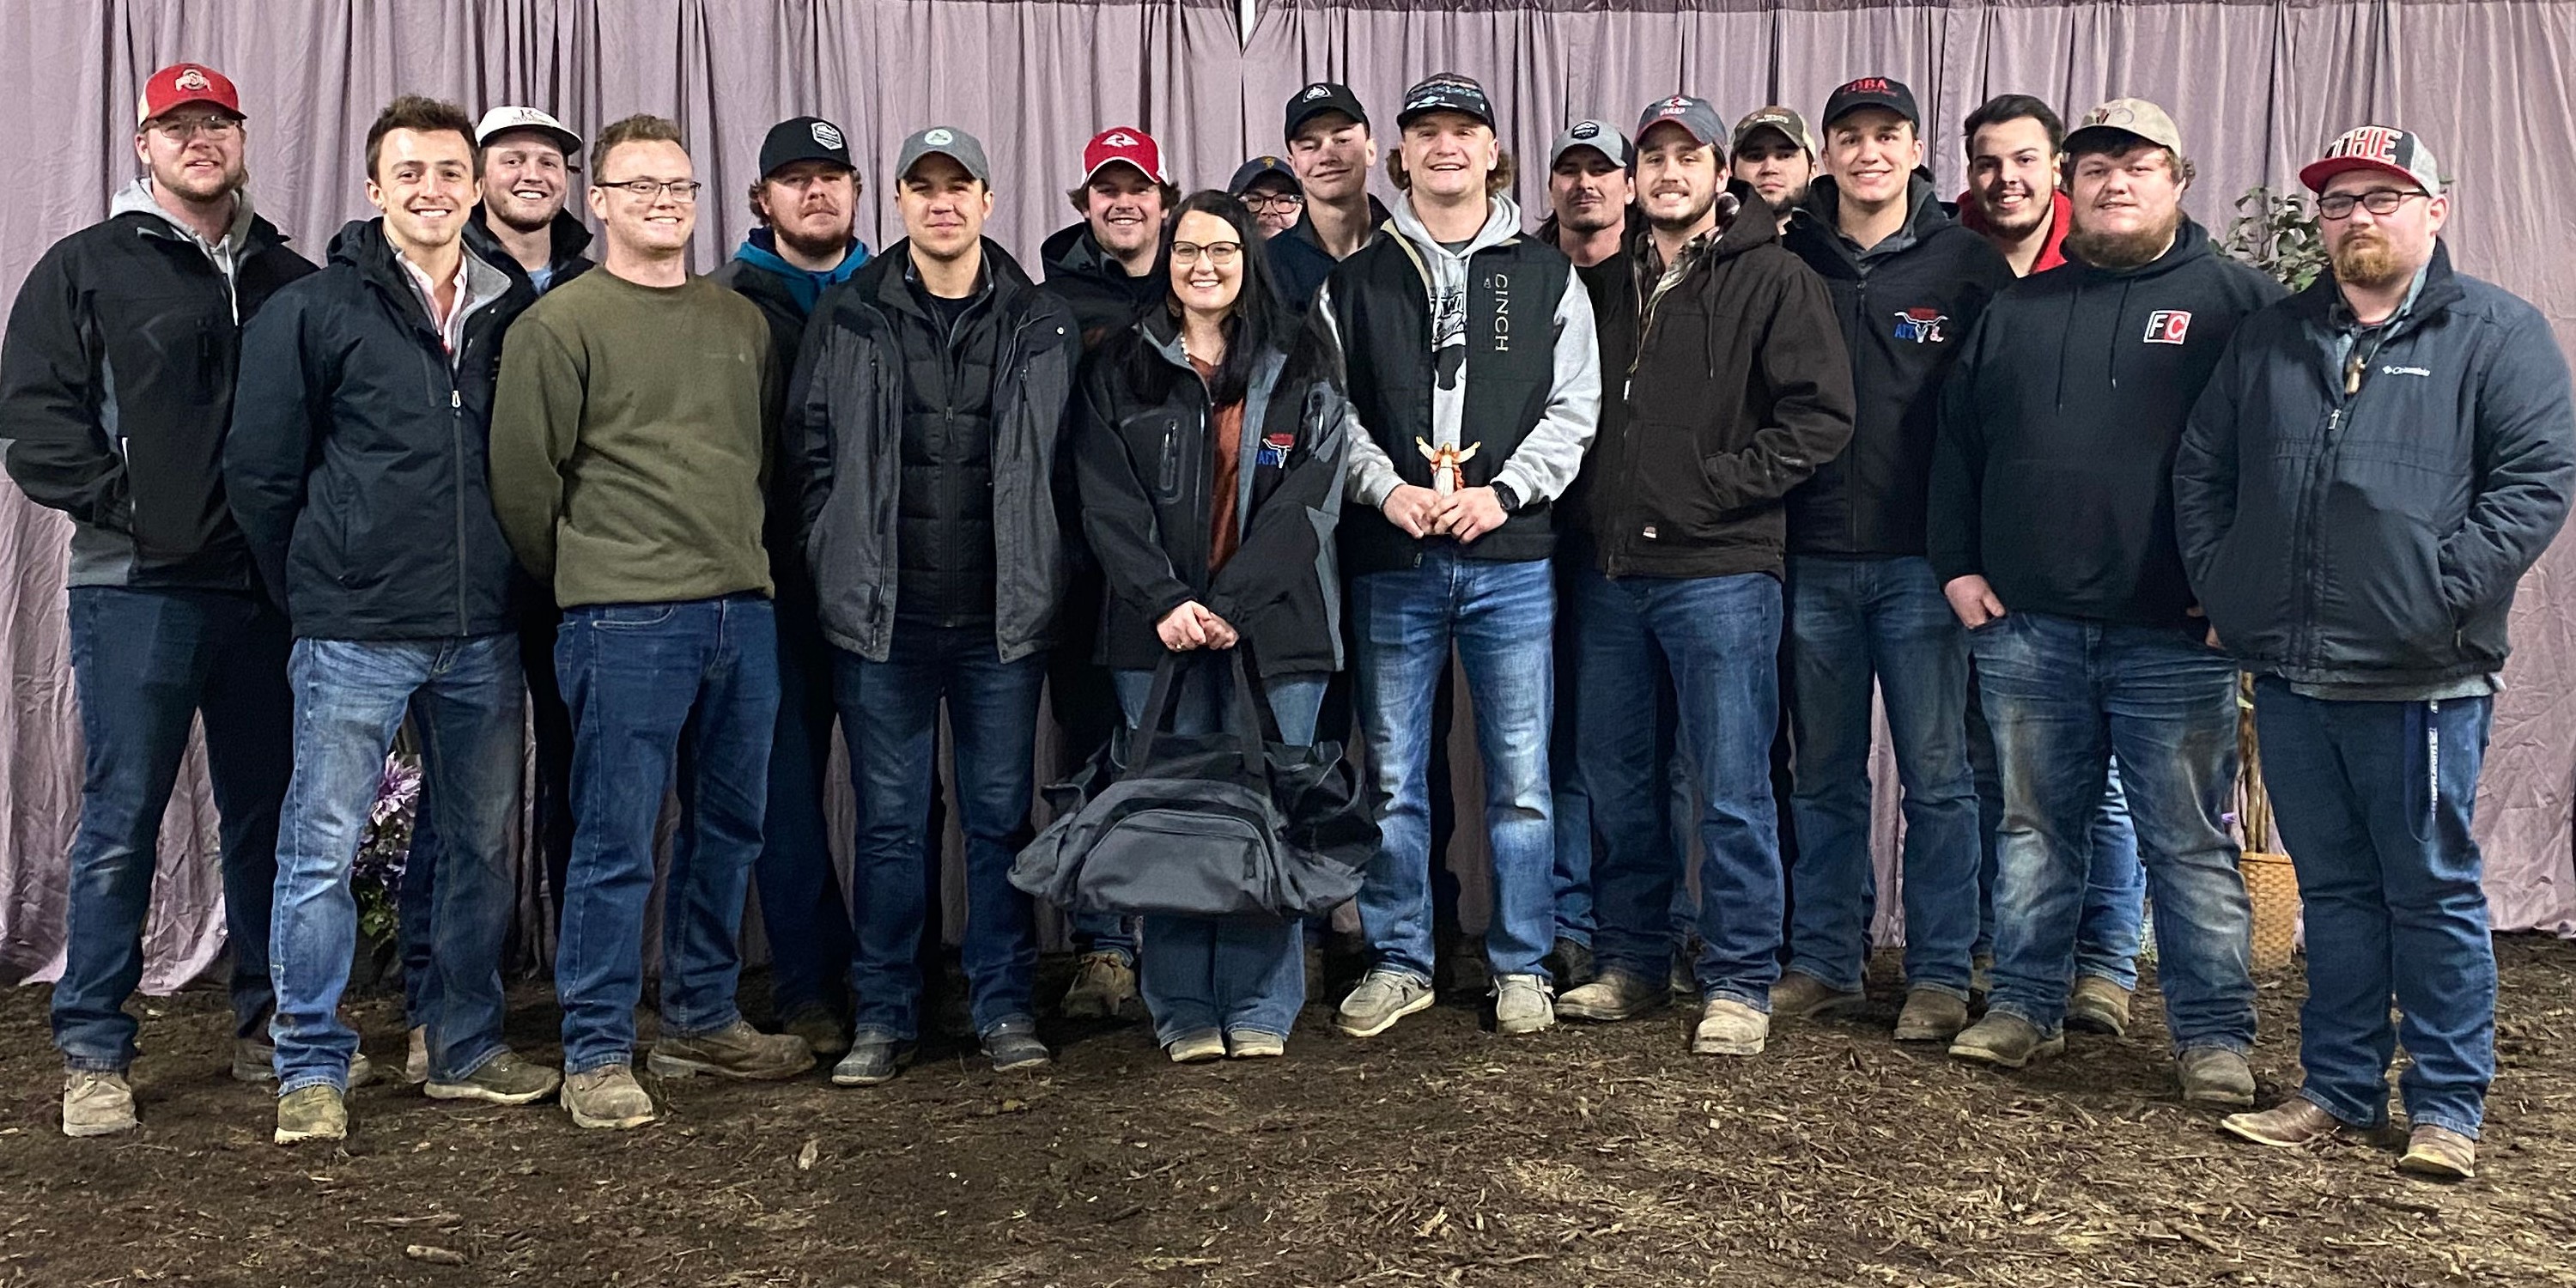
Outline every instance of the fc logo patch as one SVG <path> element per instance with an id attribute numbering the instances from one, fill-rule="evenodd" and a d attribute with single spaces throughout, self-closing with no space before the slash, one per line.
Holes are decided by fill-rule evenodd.
<path id="1" fill-rule="evenodd" d="M 2150 314 L 2143 339 L 2147 343 L 2181 345 L 2185 343 L 2192 315 L 2189 311 L 2159 310 Z"/>

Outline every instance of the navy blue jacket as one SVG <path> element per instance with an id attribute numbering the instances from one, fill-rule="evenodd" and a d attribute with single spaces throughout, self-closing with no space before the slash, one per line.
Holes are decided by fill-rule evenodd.
<path id="1" fill-rule="evenodd" d="M 2330 276 L 2243 323 L 2194 410 L 2173 471 L 2177 529 L 2190 579 L 2223 645 L 2249 669 L 2306 684 L 2434 685 L 2497 671 L 2508 655 L 2507 623 L 2515 585 L 2562 527 L 2576 480 L 2576 427 L 2568 368 L 2541 313 L 2501 288 L 2455 272 L 2439 244 L 2412 307 L 2388 325 L 2374 353 L 2367 338 L 2353 350 L 2369 357 L 2356 394 L 2347 395 L 2341 294 Z"/>

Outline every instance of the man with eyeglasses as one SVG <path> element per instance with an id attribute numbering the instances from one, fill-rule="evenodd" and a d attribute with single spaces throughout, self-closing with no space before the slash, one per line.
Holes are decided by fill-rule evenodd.
<path id="1" fill-rule="evenodd" d="M 641 114 L 608 125 L 591 149 L 589 205 L 606 232 L 602 268 L 544 296 L 514 324 L 501 370 L 490 446 L 493 504 L 516 557 L 565 607 L 554 660 L 574 722 L 575 836 L 556 973 L 565 1049 L 564 1100 L 577 1126 L 626 1129 L 652 1121 L 655 1106 L 631 1073 L 644 915 L 654 883 L 656 824 L 675 774 L 683 808 L 663 908 L 659 1036 L 649 1066 L 665 1078 L 704 1072 L 762 1080 L 793 1076 L 814 1062 L 801 1037 L 757 1033 L 736 1011 L 737 932 L 764 823 L 768 759 L 780 699 L 770 569 L 762 538 L 769 410 L 780 385 L 767 324 L 757 306 L 685 266 L 700 188 L 675 124 Z"/>
<path id="2" fill-rule="evenodd" d="M 1282 236 L 1299 226 L 1307 203 L 1296 169 L 1280 156 L 1267 155 L 1246 161 L 1231 178 L 1227 190 L 1242 199 L 1254 216 L 1262 237 L 1276 291 L 1292 311 L 1302 314 L 1337 262 L 1318 245 L 1304 237 Z"/>
<path id="3" fill-rule="evenodd" d="M 772 468 L 765 540 L 770 556 L 779 643 L 780 711 L 771 757 L 763 843 L 754 878 L 770 953 L 773 1009 L 783 1030 L 802 1036 L 818 1055 L 836 1055 L 846 1047 L 842 982 L 848 966 L 849 916 L 829 851 L 824 804 L 832 728 L 831 653 L 820 632 L 812 584 L 796 541 L 787 471 Z M 757 304 L 766 316 L 781 377 L 793 372 L 808 319 L 823 292 L 853 276 L 868 261 L 868 248 L 854 236 L 855 205 L 863 189 L 840 126 L 820 118 L 802 115 L 775 124 L 764 138 L 749 199 L 756 226 L 714 279 Z"/>
<path id="4" fill-rule="evenodd" d="M 2412 1138 L 2398 1168 L 2438 1180 L 2469 1179 L 2494 1066 L 2496 974 L 2472 815 L 2517 584 L 2563 526 L 2576 477 L 2576 424 L 2567 365 L 2541 312 L 2502 289 L 2454 270 L 2441 237 L 2452 203 L 2428 146 L 2400 128 L 2368 124 L 2343 134 L 2299 177 L 2314 192 L 2332 272 L 2242 324 L 2195 408 L 2173 474 L 2182 555 L 2218 643 L 2257 676 L 2255 706 L 2265 777 L 2298 878 L 2306 931 L 2308 989 L 2300 1020 L 2303 1089 L 2273 1109 L 2227 1117 L 2223 1130 L 2255 1143 L 2291 1147 L 2388 1122 L 2387 1066 L 2401 1041 L 2411 1059 L 2400 1086 Z"/>
<path id="5" fill-rule="evenodd" d="M 52 995 L 52 1032 L 64 1059 L 63 1131 L 75 1137 L 118 1133 L 137 1125 L 127 1072 L 137 1053 L 137 1021 L 123 1009 L 143 973 L 142 939 L 165 809 L 195 720 L 202 714 L 217 814 L 234 1014 L 231 1072 L 245 1082 L 274 1076 L 264 1032 L 271 1006 L 269 927 L 280 806 L 290 773 L 289 631 L 282 609 L 261 596 L 243 536 L 227 510 L 218 464 L 229 424 L 240 331 L 278 288 L 314 270 L 253 207 L 245 188 L 246 127 L 234 84 L 202 63 L 164 67 L 144 82 L 132 148 L 145 173 L 113 197 L 110 218 L 56 242 L 23 282 L 0 346 L 0 426 L 8 472 L 32 501 L 71 518 L 68 609 L 71 657 L 86 754 L 79 823 L 71 843 L 63 971 Z"/>

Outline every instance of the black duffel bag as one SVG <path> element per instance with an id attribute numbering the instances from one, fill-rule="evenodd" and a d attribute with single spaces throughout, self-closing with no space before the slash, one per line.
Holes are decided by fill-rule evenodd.
<path id="1" fill-rule="evenodd" d="M 1016 888 L 1076 913 L 1284 918 L 1322 914 L 1355 896 L 1380 836 L 1357 774 L 1334 741 L 1299 747 L 1282 742 L 1246 644 L 1194 656 L 1168 653 L 1158 665 L 1144 715 L 1130 737 L 1114 740 L 1069 780 L 1045 789 L 1056 818 L 1017 858 L 1009 876 Z M 1167 731 L 1184 666 L 1231 666 L 1233 685 L 1221 731 L 1189 736 Z"/>

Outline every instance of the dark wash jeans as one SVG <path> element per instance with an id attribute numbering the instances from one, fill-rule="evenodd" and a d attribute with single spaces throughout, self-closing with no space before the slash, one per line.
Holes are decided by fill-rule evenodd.
<path id="1" fill-rule="evenodd" d="M 292 698 L 286 681 L 290 633 L 286 617 L 253 596 L 220 592 L 79 586 L 68 592 L 69 645 L 85 746 L 80 820 L 71 845 L 65 962 L 50 1003 L 53 1034 L 68 1069 L 124 1071 L 135 1059 L 137 1022 L 123 1007 L 143 976 L 142 941 L 163 817 L 196 719 L 203 716 L 208 770 L 216 806 L 236 1038 L 259 1036 L 273 1003 L 269 934 L 280 809 L 291 771 Z"/>
<path id="2" fill-rule="evenodd" d="M 953 740 L 957 793 L 965 838 L 965 925 L 960 959 L 970 984 L 972 1021 L 979 1034 L 1031 1013 L 1037 948 L 1032 902 L 1008 882 L 1009 867 L 1031 836 L 1036 718 L 1049 661 L 1045 653 L 1001 662 L 990 625 L 946 628 L 897 621 L 886 662 L 872 662 L 844 650 L 835 655 L 835 693 L 859 798 L 859 826 L 852 880 L 855 920 L 849 976 L 857 1034 L 907 1041 L 917 1038 L 922 987 L 921 944 L 938 929 L 928 925 L 923 872 L 937 857 L 925 824 L 937 785 L 936 737 L 945 698 Z"/>
<path id="3" fill-rule="evenodd" d="M 2265 776 L 2299 883 L 2305 922 L 2308 994 L 2301 1011 L 2302 1095 L 2344 1122 L 2371 1128 L 2387 1121 L 2387 1069 L 2401 1040 L 2411 1060 L 2400 1087 L 2409 1122 L 2477 1136 L 2494 1071 L 2496 971 L 2472 812 L 2492 716 L 2492 697 L 2419 702 L 2352 702 L 2304 698 L 2276 679 L 2257 684 L 2256 713 Z M 2402 1017 L 2391 1025 L 2391 999 Z"/>
<path id="4" fill-rule="evenodd" d="M 755 884 L 770 952 L 773 1010 L 782 1019 L 813 1008 L 840 1014 L 850 955 L 851 918 L 829 848 L 824 801 L 834 719 L 833 656 L 808 598 L 795 595 L 778 600 L 780 705 L 770 759 L 763 847 L 755 867 Z"/>
<path id="5" fill-rule="evenodd" d="M 2090 873 L 2090 837 L 2105 788 L 2106 767 L 2115 756 L 2136 826 L 2155 920 L 2159 976 L 2175 1051 L 2211 1046 L 2247 1053 L 2255 1037 L 2255 991 L 2250 976 L 2250 907 L 2224 817 L 2237 773 L 2237 672 L 2233 661 L 2183 630 L 2095 622 L 2016 611 L 1970 632 L 1988 721 L 1996 733 L 2005 800 L 1996 906 L 1996 960 L 1989 1009 L 2019 1016 L 2050 1036 L 2059 1031 L 2072 981 L 2077 927 Z"/>
<path id="6" fill-rule="evenodd" d="M 578 820 L 556 969 L 568 1074 L 632 1062 L 635 1008 L 642 998 L 642 925 L 655 882 L 655 835 L 665 793 L 676 779 L 682 812 L 663 892 L 660 1008 L 664 1034 L 682 1036 L 716 1031 L 738 1020 L 739 932 L 753 863 L 760 849 L 779 694 L 773 608 L 764 596 L 742 594 L 691 601 L 568 608 L 557 641 L 557 665 L 576 731 L 572 784 Z"/>

